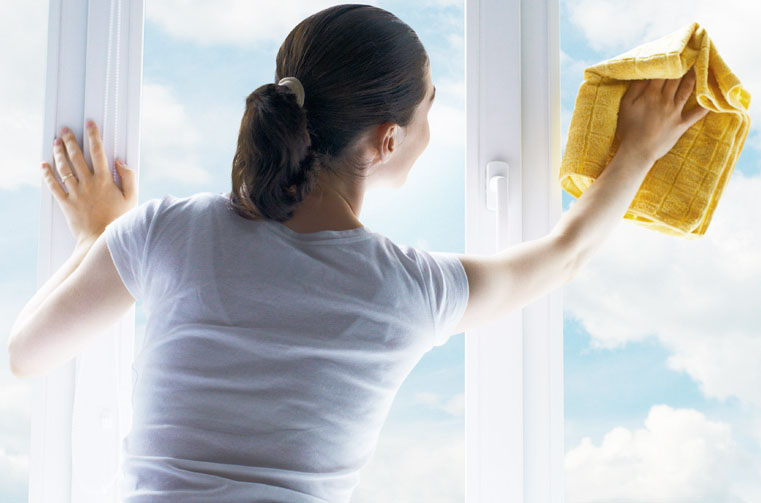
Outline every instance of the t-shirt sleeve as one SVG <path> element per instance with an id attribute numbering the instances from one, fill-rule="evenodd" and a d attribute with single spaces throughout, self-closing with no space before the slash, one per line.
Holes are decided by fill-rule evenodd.
<path id="1" fill-rule="evenodd" d="M 434 333 L 433 346 L 440 346 L 445 344 L 452 335 L 463 315 L 468 302 L 469 288 L 467 277 L 464 267 L 455 253 L 445 252 L 430 252 L 418 249 L 417 253 L 420 258 L 420 265 L 431 308 Z"/>
<path id="2" fill-rule="evenodd" d="M 115 266 L 126 288 L 136 300 L 142 299 L 145 285 L 144 279 L 149 239 L 156 216 L 163 200 L 166 199 L 156 198 L 144 202 L 126 212 L 107 225 L 104 231 L 108 248 Z"/>

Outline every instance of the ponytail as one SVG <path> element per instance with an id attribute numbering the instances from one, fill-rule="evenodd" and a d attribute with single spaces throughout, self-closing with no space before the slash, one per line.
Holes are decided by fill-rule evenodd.
<path id="1" fill-rule="evenodd" d="M 246 107 L 241 123 L 237 147 L 233 160 L 231 201 L 233 208 L 239 215 L 252 219 L 263 218 L 284 221 L 292 217 L 295 208 L 316 185 L 319 162 L 311 147 L 311 141 L 307 126 L 306 110 L 299 105 L 296 95 L 286 85 L 266 84 L 253 91 L 246 99 Z"/>

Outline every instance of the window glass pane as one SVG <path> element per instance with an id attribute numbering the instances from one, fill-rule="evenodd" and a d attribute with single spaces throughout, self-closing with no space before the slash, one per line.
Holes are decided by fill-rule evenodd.
<path id="1" fill-rule="evenodd" d="M 291 29 L 304 18 L 335 3 L 323 1 L 247 2 L 195 3 L 192 8 L 179 1 L 149 0 L 146 9 L 140 188 L 140 202 L 170 194 L 181 197 L 200 192 L 228 192 L 231 188 L 231 167 L 246 96 L 262 84 L 273 82 L 277 49 Z M 378 189 L 366 193 L 359 220 L 375 232 L 388 236 L 392 241 L 432 251 L 464 252 L 464 7 L 462 1 L 432 2 L 383 1 L 374 4 L 394 13 L 416 31 L 431 59 L 436 96 L 429 118 L 431 141 L 409 174 L 405 185 L 399 189 Z M 458 333 L 445 345 L 426 354 L 401 387 L 380 437 L 375 457 L 365 469 L 353 499 L 356 503 L 390 501 L 462 501 L 464 497 L 465 465 L 464 428 L 464 335 Z M 139 301 L 137 324 L 138 342 L 144 337 L 146 317 Z"/>
<path id="2" fill-rule="evenodd" d="M 592 260 L 564 290 L 565 468 L 565 493 L 567 503 L 602 501 L 674 502 L 679 501 L 759 501 L 761 497 L 761 418 L 759 412 L 761 381 L 758 364 L 761 353 L 761 228 L 761 168 L 758 131 L 751 120 L 751 131 L 705 236 L 696 241 L 667 236 L 626 221 L 620 223 Z M 587 67 L 661 37 L 696 20 L 705 29 L 746 89 L 759 89 L 758 51 L 748 45 L 748 33 L 757 32 L 755 16 L 738 13 L 722 4 L 703 2 L 696 13 L 693 3 L 560 0 L 561 16 L 563 139 L 567 139 L 572 110 Z M 563 207 L 566 212 L 576 199 L 563 191 Z"/>
<path id="3" fill-rule="evenodd" d="M 36 291 L 38 234 L 40 226 L 40 195 L 42 179 L 40 172 L 47 34 L 47 1 L 0 2 L 0 67 L 4 69 L 0 82 L 0 179 L 0 233 L 0 331 L 6 341 L 13 323 L 23 307 Z M 0 359 L 0 501 L 11 503 L 27 502 L 30 441 L 30 409 L 33 382 L 17 378 L 10 373 L 7 356 Z"/>

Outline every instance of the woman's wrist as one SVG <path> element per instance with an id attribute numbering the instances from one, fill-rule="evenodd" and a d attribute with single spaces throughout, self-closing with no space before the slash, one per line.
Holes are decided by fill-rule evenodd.
<path id="1" fill-rule="evenodd" d="M 616 152 L 616 155 L 622 157 L 626 157 L 629 162 L 625 163 L 628 166 L 640 167 L 649 170 L 657 160 L 657 157 L 645 149 L 633 142 L 622 142 Z"/>
<path id="2" fill-rule="evenodd" d="M 80 250 L 86 254 L 87 252 L 93 245 L 100 235 L 88 234 L 83 234 L 78 237 L 75 246 L 75 251 Z"/>

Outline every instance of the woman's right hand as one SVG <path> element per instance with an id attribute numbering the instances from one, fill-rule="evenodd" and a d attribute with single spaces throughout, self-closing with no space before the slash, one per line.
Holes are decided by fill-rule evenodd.
<path id="1" fill-rule="evenodd" d="M 638 152 L 653 162 L 668 153 L 685 131 L 710 111 L 698 105 L 689 111 L 684 112 L 684 105 L 694 90 L 695 80 L 694 66 L 680 79 L 654 79 L 633 81 L 621 99 L 615 136 L 620 141 L 620 146 Z"/>

